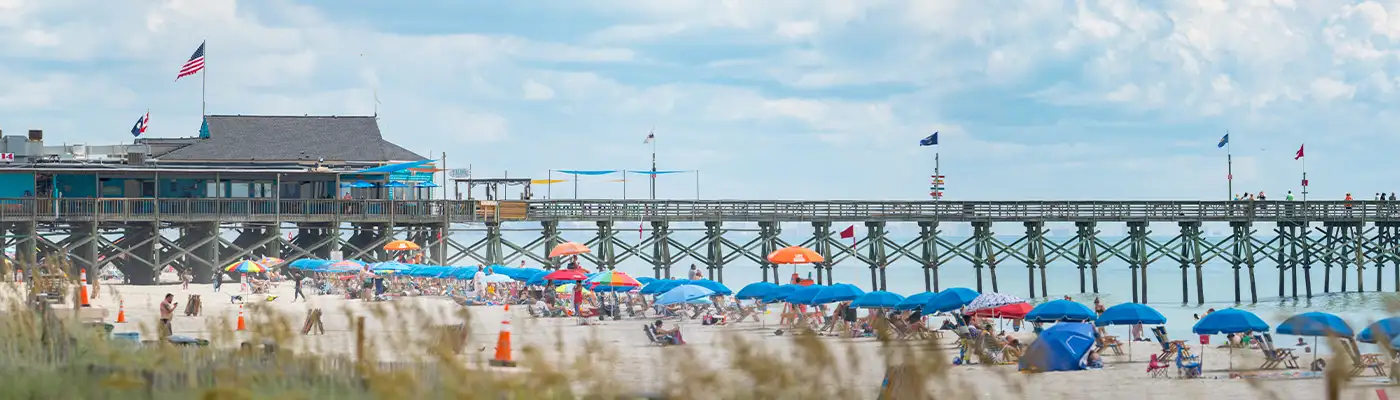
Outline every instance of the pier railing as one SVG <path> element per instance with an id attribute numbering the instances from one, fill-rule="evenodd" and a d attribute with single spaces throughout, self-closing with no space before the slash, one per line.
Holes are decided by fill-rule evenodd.
<path id="1" fill-rule="evenodd" d="M 1005 201 L 979 202 L 883 201 L 639 200 L 529 200 L 523 218 L 516 214 L 503 216 L 491 202 L 448 200 L 370 200 L 231 198 L 207 199 L 89 198 L 0 198 L 0 221 L 183 221 L 396 222 L 413 223 L 490 221 L 494 220 L 625 221 L 878 221 L 1018 222 L 1023 221 L 1069 222 L 1180 221 L 1347 222 L 1379 221 L 1400 223 L 1400 202 L 1376 201 L 1320 201 L 1210 202 L 1188 201 Z"/>

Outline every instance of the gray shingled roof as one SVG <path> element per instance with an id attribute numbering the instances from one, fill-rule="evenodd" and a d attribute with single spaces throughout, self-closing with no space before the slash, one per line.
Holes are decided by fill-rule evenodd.
<path id="1" fill-rule="evenodd" d="M 213 115 L 207 117 L 210 137 L 160 156 L 161 160 L 262 161 L 316 160 L 322 158 L 330 161 L 418 161 L 426 158 L 383 139 L 374 117 L 361 116 L 240 116 Z"/>

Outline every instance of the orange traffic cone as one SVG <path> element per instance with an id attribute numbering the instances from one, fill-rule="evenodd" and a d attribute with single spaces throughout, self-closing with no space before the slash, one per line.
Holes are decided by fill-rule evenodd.
<path id="1" fill-rule="evenodd" d="M 81 307 L 90 307 L 88 291 L 87 287 L 86 270 L 82 269 L 80 272 L 81 281 L 80 282 L 80 289 L 79 296 L 82 298 L 80 303 Z"/>
<path id="2" fill-rule="evenodd" d="M 506 314 L 503 318 L 500 332 L 498 336 L 498 342 L 494 359 L 489 361 L 489 365 L 501 367 L 515 367 L 516 363 L 512 360 L 510 338 L 511 331 L 509 305 L 505 305 Z"/>
<path id="3" fill-rule="evenodd" d="M 236 323 L 236 331 L 242 331 L 246 330 L 246 325 L 243 310 L 243 306 L 240 304 L 239 312 Z"/>
<path id="4" fill-rule="evenodd" d="M 124 302 L 119 302 L 119 312 L 116 319 L 115 323 L 127 323 L 124 311 Z"/>

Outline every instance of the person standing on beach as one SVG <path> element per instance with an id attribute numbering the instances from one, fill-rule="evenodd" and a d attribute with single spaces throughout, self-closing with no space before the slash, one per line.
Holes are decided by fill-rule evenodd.
<path id="1" fill-rule="evenodd" d="M 169 337 L 173 334 L 172 323 L 173 315 L 175 308 L 178 303 L 173 302 L 174 297 L 172 293 L 167 293 L 164 298 L 164 300 L 160 305 L 160 322 L 159 335 L 162 340 Z"/>
<path id="2" fill-rule="evenodd" d="M 291 302 L 295 302 L 299 298 L 306 303 L 307 299 L 303 292 L 303 279 L 298 276 L 294 276 L 295 281 L 294 292 L 294 297 Z"/>
<path id="3" fill-rule="evenodd" d="M 179 272 L 179 277 L 182 283 L 182 290 L 188 291 L 188 288 L 191 278 L 188 271 L 183 270 Z"/>
<path id="4" fill-rule="evenodd" d="M 223 274 L 216 270 L 212 277 L 212 286 L 215 293 L 219 292 L 222 284 L 222 278 Z"/>

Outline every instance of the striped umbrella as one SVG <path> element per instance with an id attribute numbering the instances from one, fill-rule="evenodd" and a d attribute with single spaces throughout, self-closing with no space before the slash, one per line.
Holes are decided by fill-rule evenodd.
<path id="1" fill-rule="evenodd" d="M 585 284 L 599 286 L 614 286 L 637 287 L 642 286 L 640 282 L 624 272 L 615 271 L 607 271 L 598 273 L 585 281 Z"/>
<path id="2" fill-rule="evenodd" d="M 252 261 L 246 260 L 242 260 L 229 265 L 224 270 L 230 272 L 249 273 L 257 273 L 266 271 L 264 267 Z"/>
<path id="3" fill-rule="evenodd" d="M 276 265 L 281 264 L 286 261 L 280 258 L 265 256 L 256 261 L 256 263 L 266 268 L 270 268 Z"/>
<path id="4" fill-rule="evenodd" d="M 1016 296 L 1000 293 L 984 293 L 975 298 L 965 307 L 968 313 L 974 312 L 985 309 L 992 309 L 1010 304 L 1025 303 L 1025 300 Z"/>

